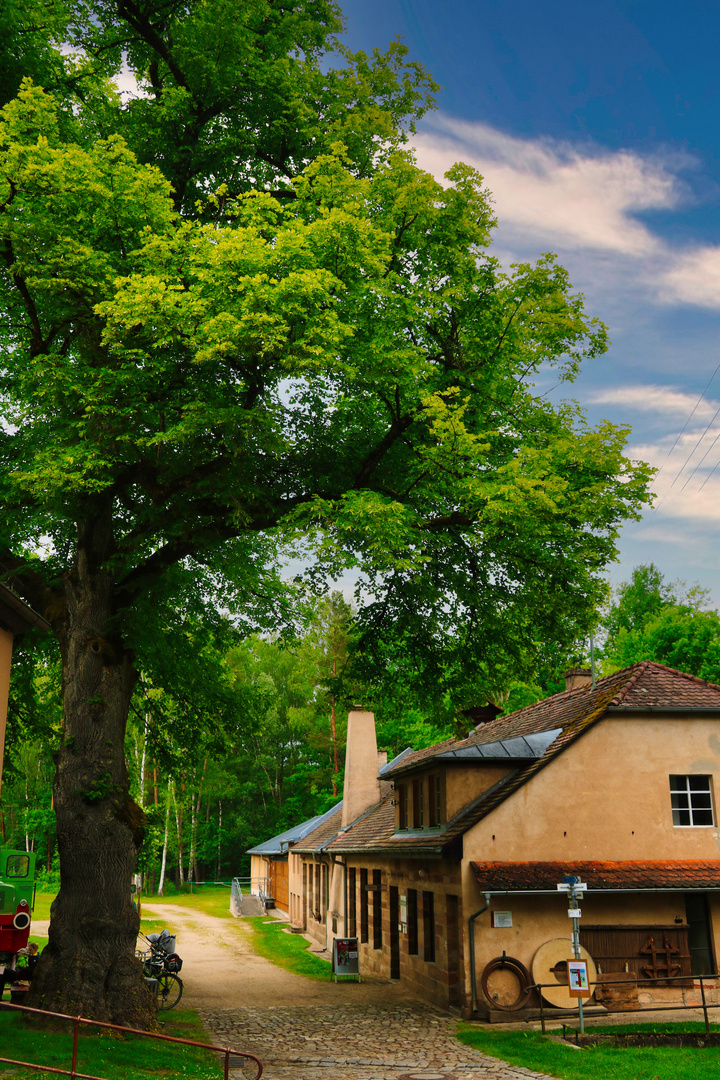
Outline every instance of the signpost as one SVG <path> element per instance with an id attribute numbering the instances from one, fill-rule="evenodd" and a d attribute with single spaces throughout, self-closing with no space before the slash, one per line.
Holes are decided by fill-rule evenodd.
<path id="1" fill-rule="evenodd" d="M 571 875 L 566 875 L 561 883 L 557 885 L 558 892 L 566 892 L 568 899 L 568 915 L 573 921 L 573 929 L 572 940 L 574 959 L 567 962 L 569 994 L 578 998 L 580 1032 L 584 1033 L 585 1029 L 584 1024 L 583 997 L 591 995 L 587 971 L 587 963 L 581 959 L 579 935 L 579 920 L 581 916 L 581 910 L 578 905 L 583 893 L 587 890 L 587 883 L 582 883 L 578 877 Z"/>

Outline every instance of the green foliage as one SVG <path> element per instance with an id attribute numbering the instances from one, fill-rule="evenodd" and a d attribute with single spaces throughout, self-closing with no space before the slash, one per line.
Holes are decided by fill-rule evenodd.
<path id="1" fill-rule="evenodd" d="M 607 673 L 643 660 L 653 660 L 715 682 L 720 681 L 720 616 L 716 610 L 705 610 L 708 594 L 697 588 L 688 590 L 680 583 L 667 583 L 658 569 L 651 564 L 635 568 L 631 581 L 620 587 L 616 603 L 612 606 L 606 620 L 608 634 L 603 651 L 603 671 Z"/>

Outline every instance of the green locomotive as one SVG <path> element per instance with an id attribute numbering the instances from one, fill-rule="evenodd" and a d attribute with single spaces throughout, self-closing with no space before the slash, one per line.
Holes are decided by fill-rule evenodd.
<path id="1" fill-rule="evenodd" d="M 35 878 L 35 853 L 0 849 L 0 964 L 8 964 L 19 950 L 27 946 L 30 932 L 31 914 L 34 902 Z"/>

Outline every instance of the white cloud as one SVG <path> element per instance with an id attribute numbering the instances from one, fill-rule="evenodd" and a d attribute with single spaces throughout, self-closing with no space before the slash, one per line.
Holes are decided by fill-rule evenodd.
<path id="1" fill-rule="evenodd" d="M 670 302 L 680 302 L 715 309 L 720 308 L 720 247 L 705 247 L 676 256 L 675 263 L 662 275 L 660 298 Z"/>
<path id="2" fill-rule="evenodd" d="M 622 278 L 635 296 L 642 293 L 655 304 L 689 306 L 720 310 L 720 246 L 673 247 L 636 216 L 639 212 L 680 210 L 687 193 L 679 173 L 697 163 L 687 155 L 645 156 L 627 151 L 608 151 L 588 143 L 581 148 L 548 139 L 525 139 L 503 133 L 487 125 L 436 114 L 413 140 L 419 164 L 440 179 L 455 161 L 463 160 L 481 172 L 493 197 L 503 243 L 526 258 L 547 249 L 575 254 L 586 262 L 594 284 L 609 294 Z"/>
<path id="3" fill-rule="evenodd" d="M 659 470 L 652 481 L 652 488 L 656 494 L 654 509 L 645 516 L 645 523 L 658 522 L 665 518 L 682 519 L 689 521 L 720 522 L 720 427 L 715 426 L 711 428 L 684 432 L 668 458 L 668 452 L 676 436 L 669 436 L 665 444 L 651 443 L 633 446 L 628 452 L 628 457 L 647 461 Z"/>
<path id="4" fill-rule="evenodd" d="M 663 162 L 627 152 L 581 151 L 566 145 L 543 140 L 528 140 L 506 135 L 486 125 L 459 121 L 441 115 L 434 118 L 432 130 L 424 130 L 414 138 L 419 165 L 439 177 L 459 158 L 481 171 L 491 191 L 501 225 L 561 247 L 607 250 L 625 255 L 646 257 L 658 254 L 663 244 L 645 225 L 631 216 L 634 211 L 673 208 L 680 200 L 680 183 Z"/>
<path id="5" fill-rule="evenodd" d="M 593 404 L 611 404 L 642 411 L 671 416 L 686 417 L 692 415 L 695 420 L 701 421 L 713 418 L 720 407 L 720 402 L 704 399 L 698 403 L 698 395 L 684 392 L 670 386 L 638 385 L 616 386 L 590 392 L 586 399 Z"/>
<path id="6" fill-rule="evenodd" d="M 667 524 L 661 522 L 654 525 L 637 525 L 633 530 L 633 537 L 635 541 L 641 540 L 647 542 L 659 542 L 682 546 L 686 550 L 689 545 L 695 547 L 701 546 L 705 541 L 705 537 L 695 536 L 686 529 L 674 529 Z"/>

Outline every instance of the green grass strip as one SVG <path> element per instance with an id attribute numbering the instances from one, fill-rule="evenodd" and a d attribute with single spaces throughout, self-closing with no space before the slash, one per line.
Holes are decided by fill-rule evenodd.
<path id="1" fill-rule="evenodd" d="M 326 960 L 310 952 L 308 941 L 303 935 L 286 932 L 287 923 L 277 920 L 270 922 L 259 916 L 242 920 L 252 927 L 253 935 L 252 944 L 258 954 L 290 972 L 317 980 L 328 981 L 331 977 L 330 957 Z"/>
<path id="2" fill-rule="evenodd" d="M 716 1048 L 683 1048 L 655 1047 L 639 1048 L 599 1046 L 580 1050 L 554 1042 L 534 1031 L 498 1031 L 460 1023 L 458 1033 L 461 1042 L 481 1052 L 520 1067 L 542 1073 L 560 1080 L 695 1080 L 716 1075 L 720 1064 L 720 1051 Z"/>
<path id="3" fill-rule="evenodd" d="M 194 1080 L 217 1080 L 224 1074 L 219 1060 L 210 1052 L 197 1048 L 172 1045 L 137 1036 L 121 1036 L 105 1034 L 83 1034 L 82 1026 L 78 1048 L 78 1071 L 115 1080 L 151 1080 L 168 1077 L 190 1077 Z M 44 1030 L 25 1015 L 2 1010 L 0 1014 L 0 1045 L 4 1056 L 70 1070 L 72 1058 L 72 1034 L 70 1030 L 61 1032 Z M 163 1016 L 160 1029 L 162 1034 L 199 1041 L 210 1042 L 195 1012 L 188 1010 L 176 1010 Z M 22 1080 L 44 1074 L 0 1063 L 0 1076 Z"/>

